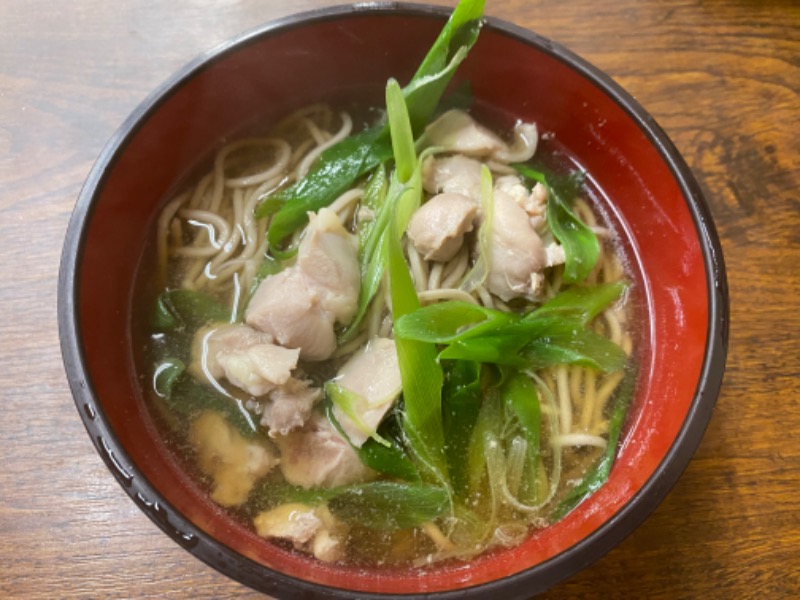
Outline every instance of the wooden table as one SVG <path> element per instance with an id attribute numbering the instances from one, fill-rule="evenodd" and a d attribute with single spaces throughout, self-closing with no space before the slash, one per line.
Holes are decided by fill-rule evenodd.
<path id="1" fill-rule="evenodd" d="M 685 156 L 706 193 L 722 239 L 731 291 L 732 320 L 727 374 L 716 412 L 694 461 L 663 504 L 634 534 L 599 562 L 552 590 L 548 597 L 703 598 L 800 597 L 800 341 L 800 5 L 794 0 L 489 0 L 488 13 L 536 31 L 571 48 L 607 72 L 632 93 L 658 120 Z M 61 365 L 55 312 L 57 275 L 62 238 L 79 189 L 99 151 L 128 113 L 159 83 L 194 56 L 233 35 L 292 12 L 333 4 L 332 0 L 142 1 L 78 0 L 74 3 L 4 0 L 0 4 L 0 237 L 2 248 L 0 291 L 0 457 L 0 596 L 16 598 L 192 598 L 250 597 L 256 594 L 201 564 L 165 537 L 123 493 L 94 450 L 76 413 Z"/>

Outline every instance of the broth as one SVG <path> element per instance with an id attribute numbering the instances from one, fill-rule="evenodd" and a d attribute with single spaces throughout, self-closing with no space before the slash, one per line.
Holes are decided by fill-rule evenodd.
<path id="1" fill-rule="evenodd" d="M 268 234 L 281 206 L 264 207 L 307 174 L 323 149 L 348 136 L 365 118 L 317 104 L 289 116 L 267 136 L 236 140 L 220 148 L 209 170 L 186 184 L 163 208 L 138 285 L 143 328 L 150 332 L 140 362 L 143 385 L 162 437 L 196 480 L 230 514 L 274 543 L 330 561 L 360 566 L 424 565 L 443 560 L 466 560 L 495 546 L 517 545 L 534 530 L 556 521 L 599 485 L 612 462 L 635 371 L 629 275 L 619 241 L 590 184 L 570 182 L 566 157 L 552 141 L 542 143 L 534 159 L 548 179 L 540 188 L 498 159 L 477 161 L 489 165 L 490 183 L 466 209 L 473 217 L 452 257 L 425 259 L 423 244 L 407 234 L 398 245 L 422 306 L 453 311 L 445 317 L 455 322 L 471 311 L 482 312 L 450 337 L 497 318 L 500 337 L 431 341 L 409 325 L 398 342 L 388 264 L 364 310 L 337 317 L 339 292 L 318 298 L 330 289 L 329 272 L 354 259 L 330 258 L 352 246 L 362 290 L 375 262 L 363 259 L 374 241 L 384 205 L 369 196 L 379 187 L 374 167 L 325 209 L 315 211 L 311 224 L 287 236 L 301 249 L 284 259 L 286 247 L 268 244 Z M 563 260 L 541 267 L 525 289 L 494 278 L 499 232 L 484 224 L 503 218 L 498 197 L 513 197 L 513 215 L 524 214 L 548 261 L 561 247 L 547 223 L 552 213 L 544 211 L 558 180 L 561 190 L 576 188 L 572 212 L 600 240 L 597 263 L 579 283 L 566 283 Z M 408 387 L 386 402 L 340 387 L 350 364 L 396 365 L 404 385 L 410 377 L 401 364 L 403 353 L 418 347 L 452 352 L 441 355 L 442 407 L 437 416 L 444 444 L 439 448 L 416 429 Z M 254 307 L 270 285 L 279 293 L 299 284 L 302 294 L 287 297 L 301 305 L 311 295 L 309 312 L 295 320 L 320 324 L 310 335 L 313 350 L 290 342 L 307 333 L 287 332 Z M 504 356 L 479 360 L 507 342 L 530 361 L 522 366 Z M 430 171 L 463 154 L 452 150 L 426 157 Z M 538 341 L 541 348 L 511 343 L 513 327 Z M 296 465 L 295 455 L 305 453 L 336 467 Z M 330 353 L 315 349 L 327 326 L 336 344 Z M 280 393 L 290 398 L 294 413 L 277 417 Z M 423 206 L 438 196 L 467 193 L 422 190 Z M 577 294 L 594 307 L 580 312 L 569 294 Z M 325 276 L 302 270 L 318 262 L 328 267 Z M 501 133 L 508 155 L 516 148 L 508 131 Z M 544 202 L 525 209 L 536 193 L 548 195 Z M 517 177 L 504 192 L 499 186 L 500 177 Z M 366 388 L 381 384 L 380 372 L 374 371 Z M 384 411 L 373 424 L 369 413 L 386 404 Z M 419 319 L 430 317 L 421 309 L 405 313 Z M 324 252 L 311 246 L 318 232 Z M 389 182 L 382 203 L 393 194 Z"/>

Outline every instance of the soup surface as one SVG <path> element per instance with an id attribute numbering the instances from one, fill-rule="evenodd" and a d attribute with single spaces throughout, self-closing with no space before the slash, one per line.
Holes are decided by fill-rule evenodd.
<path id="1" fill-rule="evenodd" d="M 491 130 L 461 109 L 444 110 L 414 138 L 390 103 L 387 126 L 379 113 L 358 116 L 320 104 L 298 110 L 262 136 L 237 139 L 220 147 L 206 173 L 192 179 L 162 208 L 154 234 L 154 263 L 144 270 L 138 295 L 147 303 L 148 338 L 140 363 L 149 403 L 164 438 L 212 500 L 268 540 L 325 561 L 362 565 L 424 565 L 444 560 L 466 560 L 495 546 L 517 545 L 533 530 L 555 522 L 605 481 L 614 459 L 634 380 L 630 285 L 618 240 L 592 189 L 533 123 L 517 123 L 511 132 Z"/>

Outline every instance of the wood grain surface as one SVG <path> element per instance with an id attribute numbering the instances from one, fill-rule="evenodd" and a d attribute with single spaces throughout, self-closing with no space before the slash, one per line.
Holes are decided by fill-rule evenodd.
<path id="1" fill-rule="evenodd" d="M 800 592 L 800 218 L 800 4 L 792 0 L 488 0 L 487 12 L 560 42 L 609 73 L 650 111 L 683 153 L 707 195 L 722 240 L 731 291 L 731 331 L 727 375 L 714 417 L 694 460 L 666 500 L 642 526 L 603 559 L 546 593 L 547 598 L 800 598 Z M 62 240 L 79 188 L 104 144 L 133 108 L 170 74 L 205 49 L 268 20 L 302 10 L 334 4 L 327 0 L 141 0 L 50 2 L 39 0 L 3 0 L 0 5 L 0 234 L 2 265 L 0 292 L 0 598 L 256 598 L 256 594 L 197 561 L 162 534 L 126 496 L 96 454 L 76 412 L 61 365 L 56 318 L 56 284 Z"/>

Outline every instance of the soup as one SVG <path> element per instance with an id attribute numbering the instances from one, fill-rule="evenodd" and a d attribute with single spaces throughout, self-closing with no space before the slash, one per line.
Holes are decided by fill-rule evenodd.
<path id="1" fill-rule="evenodd" d="M 166 203 L 156 224 L 156 261 L 147 287 L 155 290 L 152 330 L 144 360 L 152 384 L 150 402 L 163 434 L 216 503 L 268 540 L 325 561 L 361 565 L 424 565 L 445 560 L 466 560 L 495 546 L 517 545 L 533 530 L 556 521 L 605 481 L 613 460 L 633 382 L 629 289 L 622 257 L 609 224 L 601 218 L 580 175 L 560 170 L 554 158 L 540 152 L 537 124 L 519 123 L 503 133 L 484 126 L 466 110 L 415 102 L 414 91 L 433 80 L 422 65 L 420 79 L 403 90 L 392 80 L 387 86 L 386 115 L 361 130 L 353 125 L 363 119 L 322 104 L 303 108 L 276 125 L 268 135 L 236 140 L 219 149 L 210 169 Z"/>

